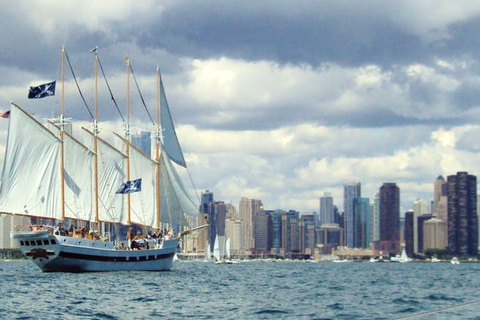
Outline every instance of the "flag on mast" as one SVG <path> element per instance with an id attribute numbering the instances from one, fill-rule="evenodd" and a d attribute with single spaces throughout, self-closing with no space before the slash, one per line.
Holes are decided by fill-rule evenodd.
<path id="1" fill-rule="evenodd" d="M 141 179 L 137 179 L 132 181 L 127 181 L 127 182 L 122 184 L 120 188 L 116 191 L 116 194 L 126 194 L 130 193 L 137 192 L 141 191 Z"/>
<path id="2" fill-rule="evenodd" d="M 35 99 L 42 98 L 55 95 L 55 89 L 56 81 L 55 81 L 48 83 L 37 86 L 31 86 L 29 90 L 28 97 L 30 99 Z"/>

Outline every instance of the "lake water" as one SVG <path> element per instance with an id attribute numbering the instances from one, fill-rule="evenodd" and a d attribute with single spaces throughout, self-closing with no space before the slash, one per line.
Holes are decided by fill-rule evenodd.
<path id="1" fill-rule="evenodd" d="M 464 263 L 457 265 L 446 263 L 368 263 L 254 262 L 218 265 L 213 263 L 176 261 L 170 272 L 124 272 L 75 274 L 63 273 L 42 273 L 33 263 L 26 261 L 0 261 L 0 286 L 1 290 L 0 319 L 7 319 L 342 319 L 480 319 L 480 263 Z"/>

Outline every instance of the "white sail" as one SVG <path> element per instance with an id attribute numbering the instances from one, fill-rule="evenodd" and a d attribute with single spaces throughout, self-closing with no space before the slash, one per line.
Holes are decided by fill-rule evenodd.
<path id="1" fill-rule="evenodd" d="M 170 159 L 181 166 L 186 168 L 186 163 L 176 133 L 171 115 L 162 81 L 160 77 L 160 94 L 161 116 L 161 124 L 163 131 L 163 142 L 166 151 Z"/>
<path id="2" fill-rule="evenodd" d="M 16 105 L 12 103 L 10 113 L 10 118 L 0 193 L 0 212 L 57 219 L 61 219 L 61 190 L 60 159 L 61 141 L 54 134 Z"/>
<path id="3" fill-rule="evenodd" d="M 123 196 L 115 194 L 116 191 L 126 179 L 125 169 L 126 165 L 126 156 L 103 139 L 98 136 L 97 154 L 98 160 L 98 192 L 99 206 L 98 213 L 100 221 L 127 224 L 127 218 Z M 93 133 L 84 128 L 88 135 L 88 146 L 93 149 Z"/>
<path id="4" fill-rule="evenodd" d="M 81 143 L 64 131 L 63 141 L 64 147 L 64 154 L 69 156 L 64 157 L 64 162 L 65 218 L 69 218 L 78 219 L 86 221 L 90 221 L 94 219 L 94 194 L 93 161 L 94 153 Z M 49 122 L 44 125 L 59 137 L 60 131 L 59 127 Z"/>
<path id="5" fill-rule="evenodd" d="M 155 161 L 151 160 L 149 156 L 133 145 L 130 145 L 130 176 L 131 180 L 142 179 L 141 184 L 141 191 L 132 193 L 130 194 L 131 204 L 131 223 L 154 227 L 156 227 L 156 211 L 155 196 L 156 192 L 155 175 Z"/>
<path id="6" fill-rule="evenodd" d="M 229 261 L 230 257 L 230 239 L 229 237 L 226 241 L 225 248 L 225 253 L 226 259 L 228 259 Z"/>
<path id="7" fill-rule="evenodd" d="M 221 260 L 220 253 L 219 240 L 217 235 L 215 238 L 213 253 L 213 255 L 216 261 L 220 261 Z"/>

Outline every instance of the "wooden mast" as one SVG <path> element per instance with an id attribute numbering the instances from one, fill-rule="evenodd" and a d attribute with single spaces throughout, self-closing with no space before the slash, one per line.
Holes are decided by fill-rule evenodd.
<path id="1" fill-rule="evenodd" d="M 62 45 L 61 58 L 61 80 L 62 84 L 61 85 L 62 89 L 61 98 L 61 103 L 60 126 L 60 138 L 62 142 L 61 144 L 60 159 L 61 181 L 61 220 L 64 221 L 65 219 L 65 206 L 64 173 L 64 142 L 63 144 L 64 136 L 64 124 L 65 102 L 64 77 L 65 51 L 65 47 Z"/>
<path id="2" fill-rule="evenodd" d="M 127 118 L 125 131 L 126 149 L 127 163 L 126 174 L 126 178 L 127 182 L 130 181 L 130 158 L 129 154 L 130 148 L 130 141 L 129 143 L 130 135 L 129 123 L 130 117 L 130 100 L 129 91 L 130 93 L 129 84 L 130 66 L 128 54 L 125 60 L 126 66 L 126 77 L 127 91 L 126 100 Z M 128 239 L 131 239 L 131 200 L 130 193 L 127 193 L 127 213 L 128 235 Z"/>
<path id="3" fill-rule="evenodd" d="M 161 207 L 160 209 L 161 202 L 160 198 L 161 194 L 160 189 L 160 180 L 161 176 L 160 171 L 160 140 L 161 136 L 160 125 L 160 113 L 161 85 L 160 70 L 157 65 L 157 116 L 156 141 L 155 139 L 156 145 L 155 155 L 156 165 L 156 226 L 159 231 L 161 227 Z"/>
<path id="4" fill-rule="evenodd" d="M 98 54 L 97 52 L 98 48 L 93 49 L 95 54 L 94 57 L 94 99 L 95 107 L 94 126 L 93 130 L 94 136 L 93 134 L 94 156 L 94 178 L 95 198 L 94 202 L 95 210 L 95 222 L 97 225 L 97 230 L 100 231 L 99 220 L 99 213 L 98 176 L 98 132 L 99 134 L 98 125 Z"/>

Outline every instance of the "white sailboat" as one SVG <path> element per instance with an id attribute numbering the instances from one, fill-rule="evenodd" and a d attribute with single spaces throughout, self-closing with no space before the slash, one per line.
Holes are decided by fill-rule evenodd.
<path id="1" fill-rule="evenodd" d="M 215 260 L 216 263 L 221 263 L 220 249 L 219 244 L 219 239 L 218 234 L 215 238 L 213 252 L 213 256 Z"/>
<path id="2" fill-rule="evenodd" d="M 99 226 L 103 224 L 120 225 L 140 225 L 151 230 L 161 230 L 163 226 L 183 226 L 185 213 L 196 215 L 198 208 L 190 199 L 172 162 L 185 166 L 181 149 L 178 143 L 160 75 L 157 67 L 157 124 L 155 137 L 156 153 L 153 160 L 130 144 L 128 121 L 124 141 L 125 150 L 118 150 L 98 135 L 97 121 L 95 117 L 93 130 L 89 131 L 90 143 L 84 144 L 64 131 L 65 123 L 63 101 L 63 70 L 62 66 L 62 110 L 59 127 L 44 125 L 32 117 L 24 108 L 12 103 L 0 192 L 0 212 L 44 219 L 65 226 L 65 221 L 85 226 L 97 226 L 90 236 L 62 230 L 55 230 L 51 227 L 18 228 L 10 234 L 13 239 L 18 239 L 22 253 L 44 272 L 87 272 L 141 270 L 158 271 L 171 269 L 180 237 L 192 231 L 179 229 L 177 235 L 165 234 L 162 240 L 146 237 L 112 241 L 100 234 Z M 122 183 L 131 183 L 131 179 L 143 179 L 141 192 L 121 194 L 115 192 Z M 98 56 L 95 50 L 95 78 L 97 73 Z M 127 248 L 129 243 L 137 245 L 138 250 Z M 127 60 L 127 92 L 130 67 Z M 62 49 L 62 62 L 66 53 Z M 127 114 L 129 109 L 127 96 Z"/>
<path id="3" fill-rule="evenodd" d="M 390 261 L 391 260 L 393 262 L 399 262 L 403 263 L 412 261 L 412 259 L 407 256 L 405 248 L 403 248 L 401 254 L 402 255 L 396 255 L 395 257 L 391 257 Z"/>

